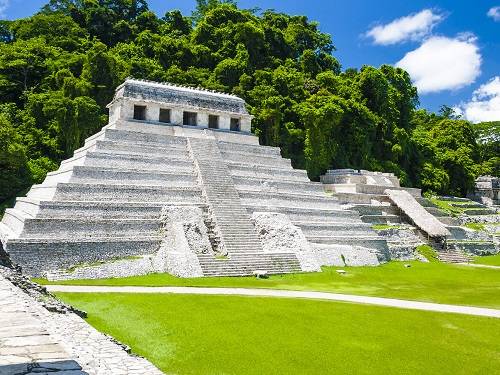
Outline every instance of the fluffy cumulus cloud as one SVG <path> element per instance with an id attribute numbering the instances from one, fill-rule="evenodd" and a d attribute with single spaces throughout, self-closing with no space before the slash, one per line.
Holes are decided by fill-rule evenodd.
<path id="1" fill-rule="evenodd" d="M 500 76 L 496 76 L 473 92 L 471 102 L 463 103 L 455 108 L 456 112 L 463 115 L 466 119 L 475 123 L 486 121 L 500 121 Z"/>
<path id="2" fill-rule="evenodd" d="M 385 25 L 378 25 L 369 30 L 366 34 L 366 36 L 372 38 L 375 44 L 384 45 L 389 45 L 411 40 L 419 40 L 421 39 L 430 33 L 433 27 L 443 20 L 444 16 L 441 14 L 436 13 L 430 9 L 425 9 L 420 12 L 399 18 Z"/>
<path id="3" fill-rule="evenodd" d="M 492 18 L 496 21 L 500 21 L 500 6 L 496 6 L 491 8 L 490 8 L 488 12 L 487 13 L 488 16 Z"/>
<path id="4" fill-rule="evenodd" d="M 416 49 L 407 53 L 401 60 L 396 63 L 396 66 L 408 71 L 420 93 L 426 93 L 457 89 L 473 83 L 480 73 L 481 60 L 481 56 L 474 36 L 470 34 L 463 34 L 454 38 L 450 38 L 442 36 L 436 36 L 428 38 Z"/>

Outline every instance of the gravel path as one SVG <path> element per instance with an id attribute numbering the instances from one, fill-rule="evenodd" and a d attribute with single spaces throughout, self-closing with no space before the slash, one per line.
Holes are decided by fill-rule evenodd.
<path id="1" fill-rule="evenodd" d="M 261 297 L 276 297 L 339 301 L 364 304 L 376 305 L 409 309 L 462 314 L 480 316 L 500 318 L 500 310 L 487 308 L 442 304 L 387 298 L 340 294 L 323 292 L 267 289 L 233 288 L 199 287 L 149 287 L 127 286 L 81 286 L 59 285 L 46 285 L 47 289 L 52 292 L 91 293 L 161 293 L 184 294 L 217 295 L 231 295 Z"/>

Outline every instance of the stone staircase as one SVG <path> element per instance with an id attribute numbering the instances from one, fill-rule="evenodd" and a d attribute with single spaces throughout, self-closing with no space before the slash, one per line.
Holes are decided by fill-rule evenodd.
<path id="1" fill-rule="evenodd" d="M 325 194 L 321 183 L 310 182 L 305 171 L 293 169 L 289 159 L 281 158 L 280 149 L 276 147 L 234 144 L 227 142 L 218 142 L 222 157 L 226 162 L 242 203 L 250 215 L 255 212 L 276 212 L 286 214 L 294 224 L 300 228 L 309 242 L 313 247 L 333 245 L 346 245 L 363 247 L 376 252 L 380 260 L 388 260 L 387 242 L 372 230 L 370 225 L 362 222 L 357 212 L 343 209 L 340 203 Z"/>
<path id="2" fill-rule="evenodd" d="M 223 257 L 218 258 L 210 255 L 199 254 L 198 256 L 204 275 L 248 275 L 257 270 L 263 270 L 269 273 L 277 273 L 296 272 L 300 271 L 300 265 L 294 253 L 264 253 L 259 239 L 247 211 L 242 205 L 227 166 L 220 152 L 217 141 L 213 139 L 189 139 L 188 143 L 197 167 L 209 209 L 214 218 L 216 230 L 219 234 L 224 253 L 227 253 L 227 258 Z"/>

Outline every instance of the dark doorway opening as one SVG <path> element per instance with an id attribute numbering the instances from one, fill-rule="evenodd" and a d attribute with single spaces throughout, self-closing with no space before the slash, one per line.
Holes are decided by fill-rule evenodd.
<path id="1" fill-rule="evenodd" d="M 238 118 L 231 118 L 230 125 L 230 130 L 233 131 L 240 131 L 240 119 Z"/>
<path id="2" fill-rule="evenodd" d="M 171 113 L 170 109 L 160 108 L 159 117 L 159 122 L 168 123 L 172 122 L 171 121 Z"/>
<path id="3" fill-rule="evenodd" d="M 137 120 L 145 120 L 146 118 L 146 106 L 140 105 L 134 105 L 134 116 L 133 118 Z"/>
<path id="4" fill-rule="evenodd" d="M 185 112 L 187 111 L 183 112 L 183 124 L 186 125 L 196 126 L 197 124 L 197 114 L 193 112 Z"/>
<path id="5" fill-rule="evenodd" d="M 219 116 L 213 115 L 209 115 L 208 122 L 208 127 L 214 129 L 218 129 L 219 127 Z"/>

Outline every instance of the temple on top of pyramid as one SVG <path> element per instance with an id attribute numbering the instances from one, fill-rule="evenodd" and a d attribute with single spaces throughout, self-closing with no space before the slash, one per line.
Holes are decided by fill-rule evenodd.
<path id="1" fill-rule="evenodd" d="M 55 279 L 118 277 L 163 272 L 183 277 L 260 275 L 321 270 L 322 265 L 375 265 L 390 259 L 386 241 L 372 230 L 371 224 L 362 222 L 358 212 L 344 209 L 340 202 L 325 194 L 322 183 L 309 181 L 306 171 L 293 168 L 289 159 L 282 158 L 280 148 L 259 145 L 259 139 L 250 132 L 251 118 L 242 99 L 235 96 L 206 90 L 132 79 L 127 79 L 117 90 L 109 108 L 109 123 L 91 137 L 40 184 L 32 187 L 26 196 L 17 198 L 14 208 L 7 209 L 0 225 L 0 237 L 5 254 L 27 274 Z"/>
<path id="2" fill-rule="evenodd" d="M 118 86 L 113 100 L 108 106 L 110 114 L 110 122 L 121 119 L 154 122 L 178 125 L 196 126 L 206 128 L 247 132 L 251 131 L 251 117 L 245 107 L 245 103 L 241 98 L 231 95 L 203 89 L 186 87 L 163 83 L 132 79 L 127 79 L 122 85 Z"/>

